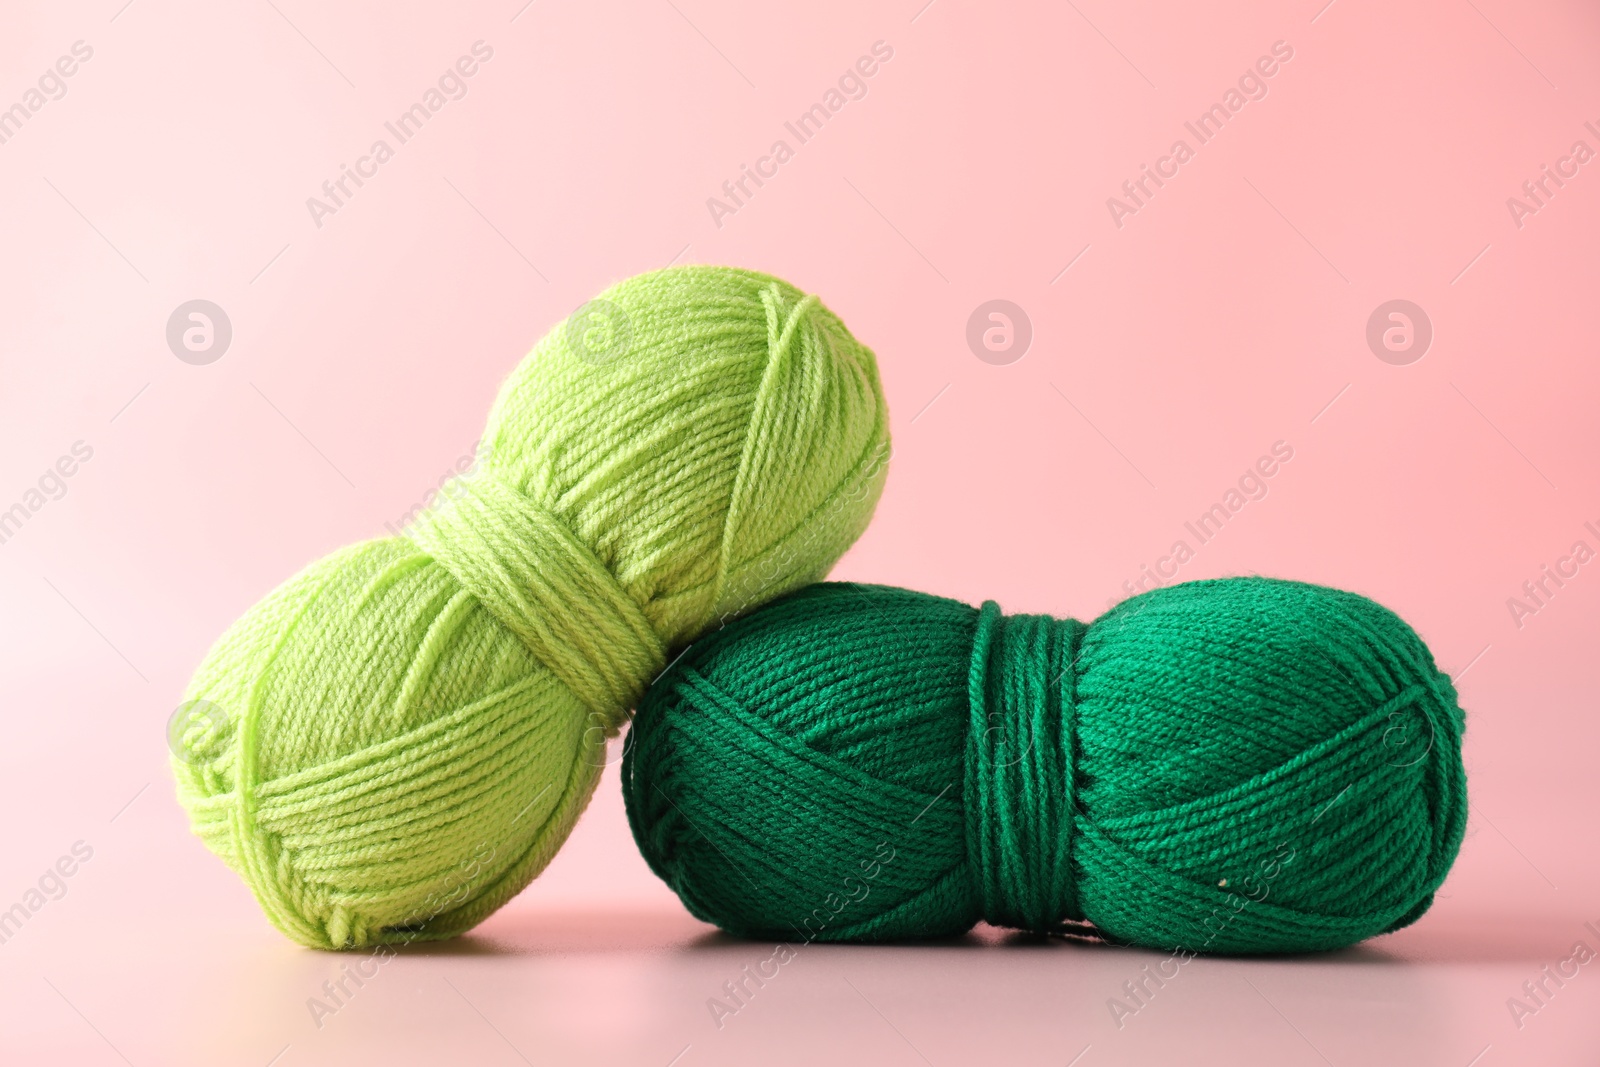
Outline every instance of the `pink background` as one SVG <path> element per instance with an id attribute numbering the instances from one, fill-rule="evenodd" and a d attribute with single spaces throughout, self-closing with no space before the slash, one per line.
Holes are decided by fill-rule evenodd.
<path id="1" fill-rule="evenodd" d="M 79 440 L 94 453 L 0 550 L 2 910 L 80 839 L 94 854 L 0 951 L 0 1057 L 93 1064 L 521 1063 L 968 1062 L 1004 1046 L 1015 1063 L 1253 1062 L 1588 1063 L 1600 1044 L 1600 967 L 1587 965 L 1519 1028 L 1506 1003 L 1581 939 L 1600 950 L 1600 866 L 1594 836 L 1600 562 L 1587 565 L 1519 628 L 1506 602 L 1600 523 L 1595 292 L 1600 162 L 1590 162 L 1519 228 L 1506 202 L 1600 124 L 1600 12 L 1578 0 L 1203 5 L 877 3 L 737 4 L 716 0 L 409 5 L 97 0 L 89 4 L 11 3 L 0 17 L 0 108 L 16 103 L 80 39 L 94 52 L 0 149 L 6 231 L 0 253 L 0 510 L 17 502 Z M 1157 955 L 1068 945 L 1002 947 L 990 933 L 942 947 L 808 948 L 719 1030 L 705 1002 L 772 947 L 724 940 L 690 919 L 635 855 L 611 770 L 590 813 L 547 874 L 470 939 L 396 960 L 319 1029 L 305 1004 L 347 959 L 299 950 L 269 928 L 241 883 L 189 836 L 167 772 L 163 725 L 209 641 L 259 596 L 307 561 L 395 522 L 473 446 L 499 381 L 542 333 L 610 281 L 677 260 L 757 266 L 819 293 L 878 354 L 894 416 L 895 458 L 878 519 L 836 574 L 1091 618 L 1280 439 L 1295 455 L 1178 577 L 1263 573 L 1347 586 L 1391 605 L 1428 639 L 1468 706 L 1473 815 L 1464 851 L 1433 912 L 1415 929 L 1329 958 L 1194 962 L 1119 1031 L 1105 1002 Z M 319 228 L 305 205 L 479 39 L 494 50 L 465 88 Z M 1294 58 L 1119 229 L 1105 203 L 1176 139 L 1278 40 Z M 179 362 L 164 340 L 172 309 L 196 297 L 222 305 L 234 327 L 231 348 L 205 367 Z M 1419 303 L 1435 329 L 1423 359 L 1396 367 L 1366 347 L 1367 316 L 1391 298 Z M 964 340 L 971 311 L 997 297 L 1026 310 L 1034 340 L 1019 362 L 983 363 Z M 879 40 L 894 54 L 806 145 L 783 130 Z M 781 137 L 796 154 L 719 226 L 705 202 Z"/>

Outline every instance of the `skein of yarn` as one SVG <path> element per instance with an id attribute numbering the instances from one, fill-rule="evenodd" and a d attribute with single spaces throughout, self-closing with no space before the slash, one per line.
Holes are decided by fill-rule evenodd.
<path id="1" fill-rule="evenodd" d="M 696 916 L 737 935 L 788 940 L 875 940 L 958 935 L 979 921 L 1043 934 L 1090 925 L 1108 940 L 1197 953 L 1244 954 L 1334 949 L 1410 924 L 1426 910 L 1458 851 L 1467 816 L 1461 713 L 1453 686 L 1414 631 L 1388 610 L 1356 593 L 1257 577 L 1174 584 L 1125 601 L 1091 623 L 1002 613 L 908 590 L 833 583 L 803 589 L 699 641 L 648 691 L 628 736 L 623 781 L 630 823 L 646 859 Z"/>
<path id="2" fill-rule="evenodd" d="M 225 633 L 199 668 L 172 728 L 178 793 L 200 838 L 247 881 L 271 921 L 297 942 L 333 949 L 455 936 L 485 918 L 544 869 L 587 803 L 605 763 L 605 747 L 652 678 L 699 632 L 777 595 L 820 579 L 866 526 L 881 490 L 888 462 L 888 418 L 874 357 L 818 300 L 767 274 L 698 265 L 652 272 L 615 285 L 546 335 L 503 384 L 489 419 L 481 467 L 454 482 L 404 536 L 356 543 L 313 564 L 258 603 Z"/>

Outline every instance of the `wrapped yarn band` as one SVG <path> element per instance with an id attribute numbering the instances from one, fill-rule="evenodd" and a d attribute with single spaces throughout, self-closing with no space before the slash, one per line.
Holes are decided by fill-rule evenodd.
<path id="1" fill-rule="evenodd" d="M 968 844 L 985 920 L 997 925 L 1048 932 L 1067 920 L 1081 920 L 1070 862 L 1076 801 L 1073 768 L 1073 671 L 1084 624 L 1040 615 L 1004 616 L 994 601 L 982 605 L 974 637 L 969 682 L 971 717 L 967 743 L 965 804 Z"/>
<path id="2" fill-rule="evenodd" d="M 609 737 L 616 733 L 648 683 L 666 663 L 662 642 L 639 606 L 574 531 L 530 499 L 507 486 L 490 471 L 448 482 L 439 503 L 420 517 L 410 532 L 412 539 L 443 566 L 599 717 Z"/>

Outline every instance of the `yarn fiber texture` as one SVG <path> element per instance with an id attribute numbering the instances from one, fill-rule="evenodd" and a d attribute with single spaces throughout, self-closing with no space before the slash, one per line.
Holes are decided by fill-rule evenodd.
<path id="1" fill-rule="evenodd" d="M 624 760 L 624 790 L 631 826 L 646 859 L 696 916 L 737 935 L 788 940 L 861 941 L 959 935 L 980 921 L 1042 934 L 1091 928 L 1109 940 L 1197 953 L 1242 954 L 1334 949 L 1413 923 L 1429 906 L 1461 843 L 1468 808 L 1460 747 L 1464 723 L 1453 686 L 1416 633 L 1389 610 L 1354 593 L 1270 578 L 1235 578 L 1167 586 L 1125 601 L 1091 623 L 1002 613 L 908 590 L 829 582 L 797 592 L 696 643 L 649 691 L 631 728 Z"/>
<path id="2" fill-rule="evenodd" d="M 289 937 L 330 949 L 448 937 L 472 927 L 525 886 L 549 861 L 586 805 L 605 763 L 605 743 L 676 650 L 707 627 L 821 577 L 866 527 L 881 490 L 888 460 L 888 418 L 874 357 L 818 300 L 773 277 L 740 269 L 695 266 L 656 271 L 617 284 L 546 335 L 503 384 L 488 421 L 480 467 L 453 482 L 404 535 L 353 544 L 309 566 L 251 609 L 221 637 L 195 674 L 174 732 L 177 791 L 200 838 L 247 881 L 269 918 Z"/>

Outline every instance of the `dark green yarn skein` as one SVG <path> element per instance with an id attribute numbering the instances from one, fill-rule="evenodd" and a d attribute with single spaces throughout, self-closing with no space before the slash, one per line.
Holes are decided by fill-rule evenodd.
<path id="1" fill-rule="evenodd" d="M 1384 607 L 1353 593 L 1285 580 L 1238 578 L 1173 585 L 1127 600 L 1091 623 L 1014 615 L 902 589 L 848 584 L 816 584 L 756 612 L 697 642 L 647 693 L 629 736 L 622 778 L 630 821 L 645 858 L 695 915 L 740 936 L 796 940 L 861 941 L 957 935 L 980 921 L 1044 934 L 1086 922 L 1111 940 L 1196 953 L 1267 953 L 1339 948 L 1412 923 L 1426 910 L 1460 848 L 1467 812 L 1461 713 L 1452 684 L 1413 629 Z"/>

